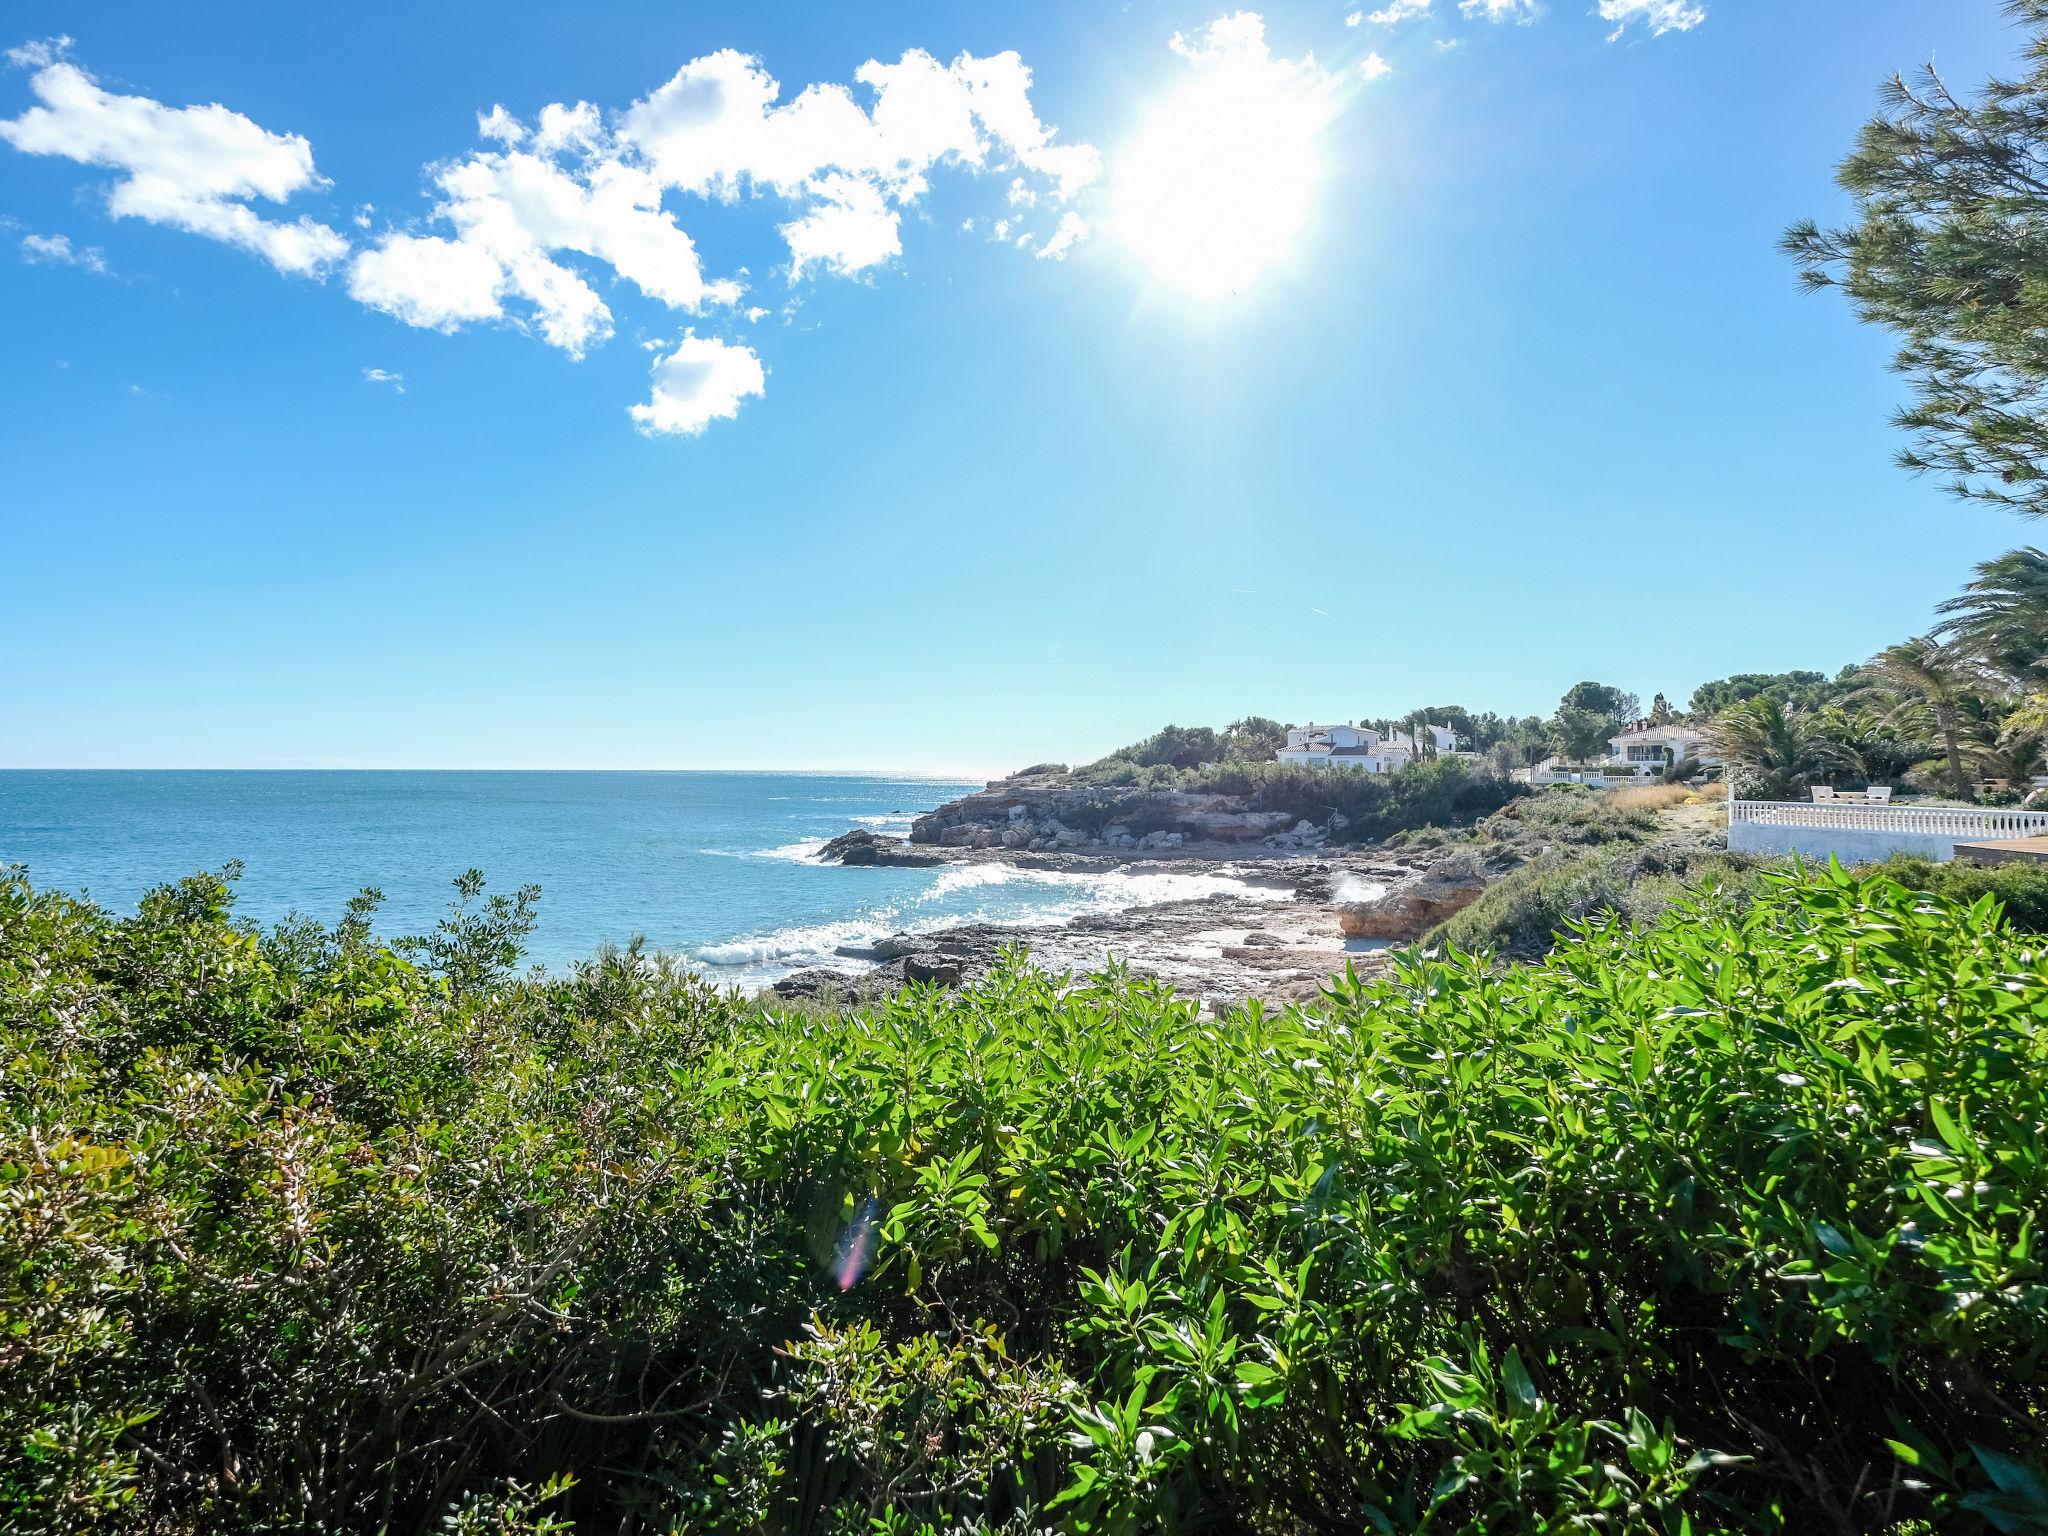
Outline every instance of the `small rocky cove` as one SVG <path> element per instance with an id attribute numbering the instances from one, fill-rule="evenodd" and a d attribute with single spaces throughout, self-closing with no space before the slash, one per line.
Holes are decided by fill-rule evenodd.
<path id="1" fill-rule="evenodd" d="M 1469 865 L 1434 850 L 1403 851 L 1333 846 L 1326 829 L 1216 794 L 1127 793 L 1043 777 L 1008 779 L 917 818 L 908 839 L 861 830 L 831 840 L 817 857 L 849 868 L 997 862 L 1039 870 L 1217 875 L 1217 895 L 1139 906 L 1041 926 L 968 925 L 931 932 L 897 934 L 838 950 L 848 968 L 799 971 L 774 985 L 782 996 L 871 996 L 893 991 L 909 981 L 961 986 L 988 971 L 1007 947 L 1024 946 L 1047 969 L 1086 972 L 1113 958 L 1220 1009 L 1252 997 L 1279 1004 L 1314 994 L 1321 982 L 1348 962 L 1363 970 L 1384 966 L 1386 950 L 1415 939 L 1478 898 L 1486 883 Z"/>

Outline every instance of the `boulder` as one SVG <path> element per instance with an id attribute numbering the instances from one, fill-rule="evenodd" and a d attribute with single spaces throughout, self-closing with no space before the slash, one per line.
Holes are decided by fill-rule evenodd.
<path id="1" fill-rule="evenodd" d="M 961 986 L 962 970 L 958 961 L 934 954 L 922 953 L 907 956 L 903 962 L 903 973 L 907 982 L 932 983 L 948 987 Z"/>
<path id="2" fill-rule="evenodd" d="M 1371 902 L 1339 906 L 1338 914 L 1341 931 L 1347 937 L 1359 937 L 1413 940 L 1473 904 L 1486 889 L 1483 880 L 1459 881 L 1424 881 L 1402 888 Z"/>
<path id="3" fill-rule="evenodd" d="M 845 866 L 864 866 L 883 865 L 907 867 L 925 867 L 941 862 L 932 854 L 911 850 L 902 838 L 856 829 L 829 840 L 815 857 L 822 862 L 835 862 Z"/>
<path id="4" fill-rule="evenodd" d="M 899 841 L 864 829 L 856 829 L 829 840 L 816 856 L 821 861 L 853 866 L 877 864 L 884 844 Z"/>

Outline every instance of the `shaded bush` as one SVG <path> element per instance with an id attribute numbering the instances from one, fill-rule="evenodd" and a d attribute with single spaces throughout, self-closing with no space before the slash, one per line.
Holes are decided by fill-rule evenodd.
<path id="1" fill-rule="evenodd" d="M 1490 885 L 1478 901 L 1431 932 L 1424 942 L 1493 951 L 1512 959 L 1535 959 L 1547 953 L 1573 923 L 1608 913 L 1635 924 L 1654 922 L 1689 893 L 1735 913 L 1745 909 L 1759 887 L 1766 860 L 1670 839 L 1644 845 L 1628 844 L 1586 852 L 1549 849 Z"/>
<path id="2" fill-rule="evenodd" d="M 0 1529 L 105 1531 L 906 1532 L 923 1530 L 1629 1532 L 2035 1528 L 2048 1309 L 2036 1224 L 2048 1201 L 2048 961 L 1983 899 L 1973 905 L 1833 872 L 1762 876 L 1747 914 L 1682 902 L 1661 926 L 1596 925 L 1534 968 L 1407 954 L 1384 980 L 1337 979 L 1311 1008 L 1205 1018 L 1194 1003 L 1118 974 L 1072 983 L 1012 962 L 967 992 L 918 989 L 860 1013 L 757 1009 L 631 947 L 552 979 L 514 979 L 498 945 L 520 908 L 475 902 L 408 958 L 369 941 L 367 903 L 337 930 L 240 926 L 220 879 L 155 892 L 131 920 L 0 878 Z"/>

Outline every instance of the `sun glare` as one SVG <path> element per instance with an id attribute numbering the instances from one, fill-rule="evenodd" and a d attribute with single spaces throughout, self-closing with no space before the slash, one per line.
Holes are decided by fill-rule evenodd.
<path id="1" fill-rule="evenodd" d="M 1326 120 L 1326 105 L 1296 73 L 1260 60 L 1260 67 L 1221 68 L 1203 73 L 1151 108 L 1116 167 L 1113 225 L 1116 235 L 1161 281 L 1196 299 L 1217 300 L 1238 292 L 1290 257 L 1308 221 L 1320 168 L 1317 141 Z"/>

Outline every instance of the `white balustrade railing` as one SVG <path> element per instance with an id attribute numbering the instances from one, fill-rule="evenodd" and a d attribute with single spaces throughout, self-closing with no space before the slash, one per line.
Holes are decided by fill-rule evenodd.
<path id="1" fill-rule="evenodd" d="M 1930 807 L 1730 800 L 1729 821 L 1768 825 L 1919 834 L 1969 840 L 2004 840 L 2048 835 L 2048 811 L 1979 807 Z"/>

